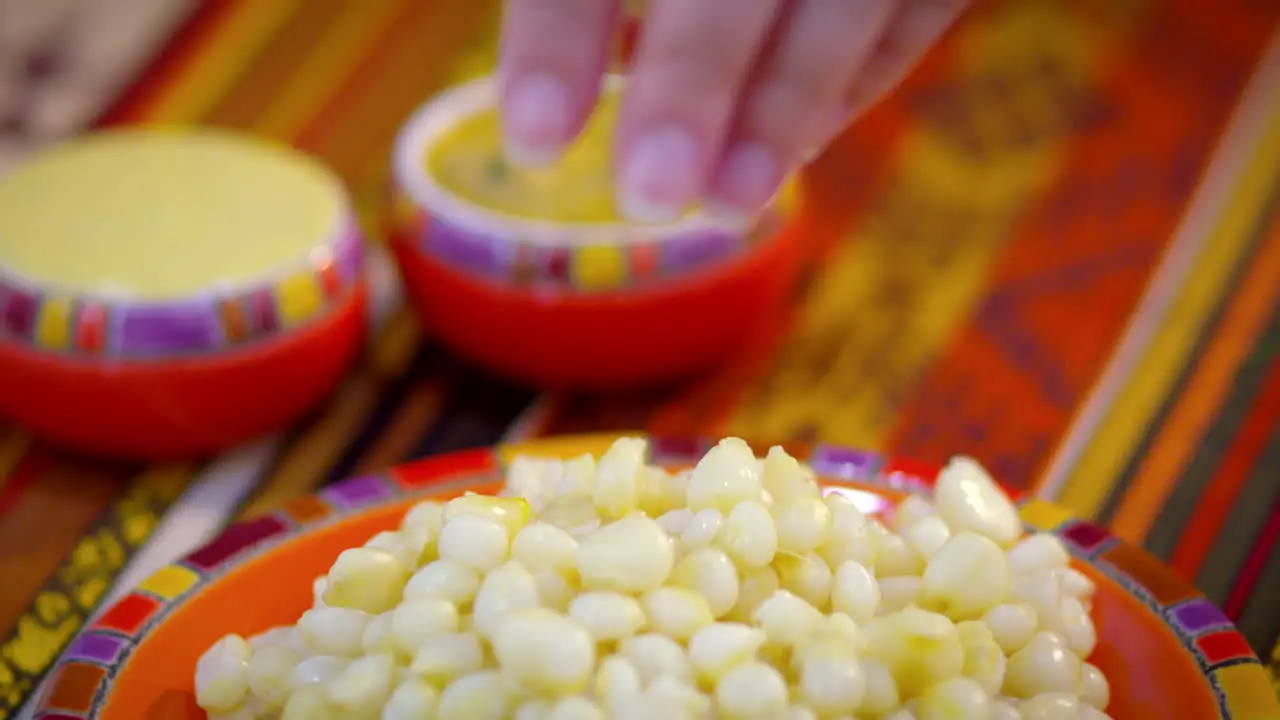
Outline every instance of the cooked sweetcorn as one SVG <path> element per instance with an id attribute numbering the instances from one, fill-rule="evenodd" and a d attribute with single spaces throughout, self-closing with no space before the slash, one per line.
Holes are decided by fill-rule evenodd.
<path id="1" fill-rule="evenodd" d="M 1095 583 L 1071 565 L 1067 549 L 1053 535 L 1025 535 L 1015 508 L 977 462 L 957 457 L 940 474 L 932 497 L 909 496 L 885 519 L 865 515 L 845 494 L 822 492 L 812 471 L 775 446 L 760 460 L 742 440 L 725 439 L 689 470 L 675 473 L 646 464 L 646 444 L 624 438 L 599 458 L 517 458 L 508 468 L 508 487 L 497 497 L 468 494 L 447 502 L 423 501 L 406 513 L 401 525 L 341 554 L 313 588 L 314 603 L 294 625 L 249 638 L 226 636 L 201 657 L 195 672 L 196 700 L 214 720 L 499 720 L 689 719 L 800 720 L 1104 719 L 1111 691 L 1101 669 L 1086 661 L 1099 640 L 1090 614 Z"/>

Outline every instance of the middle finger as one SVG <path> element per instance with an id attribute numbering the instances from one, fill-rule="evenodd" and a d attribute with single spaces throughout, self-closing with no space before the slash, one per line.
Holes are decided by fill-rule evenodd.
<path id="1" fill-rule="evenodd" d="M 779 0 L 652 0 L 621 108 L 617 142 L 619 201 L 622 211 L 635 220 L 658 222 L 672 220 L 703 193 L 731 120 L 739 92 L 779 7 Z"/>

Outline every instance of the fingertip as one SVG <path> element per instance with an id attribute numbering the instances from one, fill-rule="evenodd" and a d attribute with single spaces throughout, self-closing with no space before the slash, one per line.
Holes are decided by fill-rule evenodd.
<path id="1" fill-rule="evenodd" d="M 504 95 L 502 106 L 502 138 L 506 154 L 516 164 L 533 167 L 541 167 L 553 163 L 562 153 L 565 147 L 576 132 L 574 115 L 568 86 L 560 79 L 545 73 L 533 73 L 514 78 Z"/>

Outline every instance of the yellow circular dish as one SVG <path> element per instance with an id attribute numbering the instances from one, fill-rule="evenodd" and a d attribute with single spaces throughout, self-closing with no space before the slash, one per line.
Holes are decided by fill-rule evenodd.
<path id="1" fill-rule="evenodd" d="M 618 92 L 607 92 L 577 140 L 556 163 L 546 168 L 528 168 L 514 165 L 507 160 L 501 149 L 501 127 L 497 109 L 491 106 L 458 122 L 440 136 L 428 151 L 427 169 L 445 189 L 460 198 L 483 207 L 521 217 L 570 223 L 602 223 L 619 221 L 620 217 L 614 203 L 611 148 L 618 107 Z"/>
<path id="2" fill-rule="evenodd" d="M 257 281 L 307 258 L 309 252 L 339 232 L 347 214 L 342 185 L 323 165 L 289 148 L 222 131 L 200 130 L 177 132 L 130 130 L 91 134 L 50 149 L 0 180 L 0 267 L 32 283 L 76 292 L 122 294 L 145 300 L 176 299 L 216 287 Z"/>

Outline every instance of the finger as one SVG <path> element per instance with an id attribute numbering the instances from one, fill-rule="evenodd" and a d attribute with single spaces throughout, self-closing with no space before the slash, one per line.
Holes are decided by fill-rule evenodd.
<path id="1" fill-rule="evenodd" d="M 781 22 L 764 56 L 745 89 L 732 134 L 717 168 L 708 197 L 715 203 L 738 213 L 753 213 L 770 200 L 788 169 L 800 162 L 805 151 L 821 137 L 844 104 L 846 91 L 854 80 L 860 66 L 872 52 L 899 2 L 894 0 L 795 0 Z"/>
<path id="2" fill-rule="evenodd" d="M 500 101 L 506 150 L 512 160 L 523 164 L 542 165 L 554 160 L 581 130 L 597 99 L 609 54 L 617 8 L 617 0 L 507 0 L 503 14 L 499 69 Z"/>
<path id="3" fill-rule="evenodd" d="M 962 13 L 968 4 L 968 0 L 913 0 L 901 6 L 894 16 L 877 46 L 860 70 L 855 80 L 847 90 L 844 110 L 833 122 L 833 127 L 826 139 L 830 139 L 901 83 L 927 51 L 936 44 Z"/>
<path id="4" fill-rule="evenodd" d="M 776 14 L 778 0 L 651 0 L 621 108 L 617 141 L 619 205 L 624 214 L 635 220 L 659 222 L 673 219 L 703 194 L 728 129 L 740 88 Z"/>

